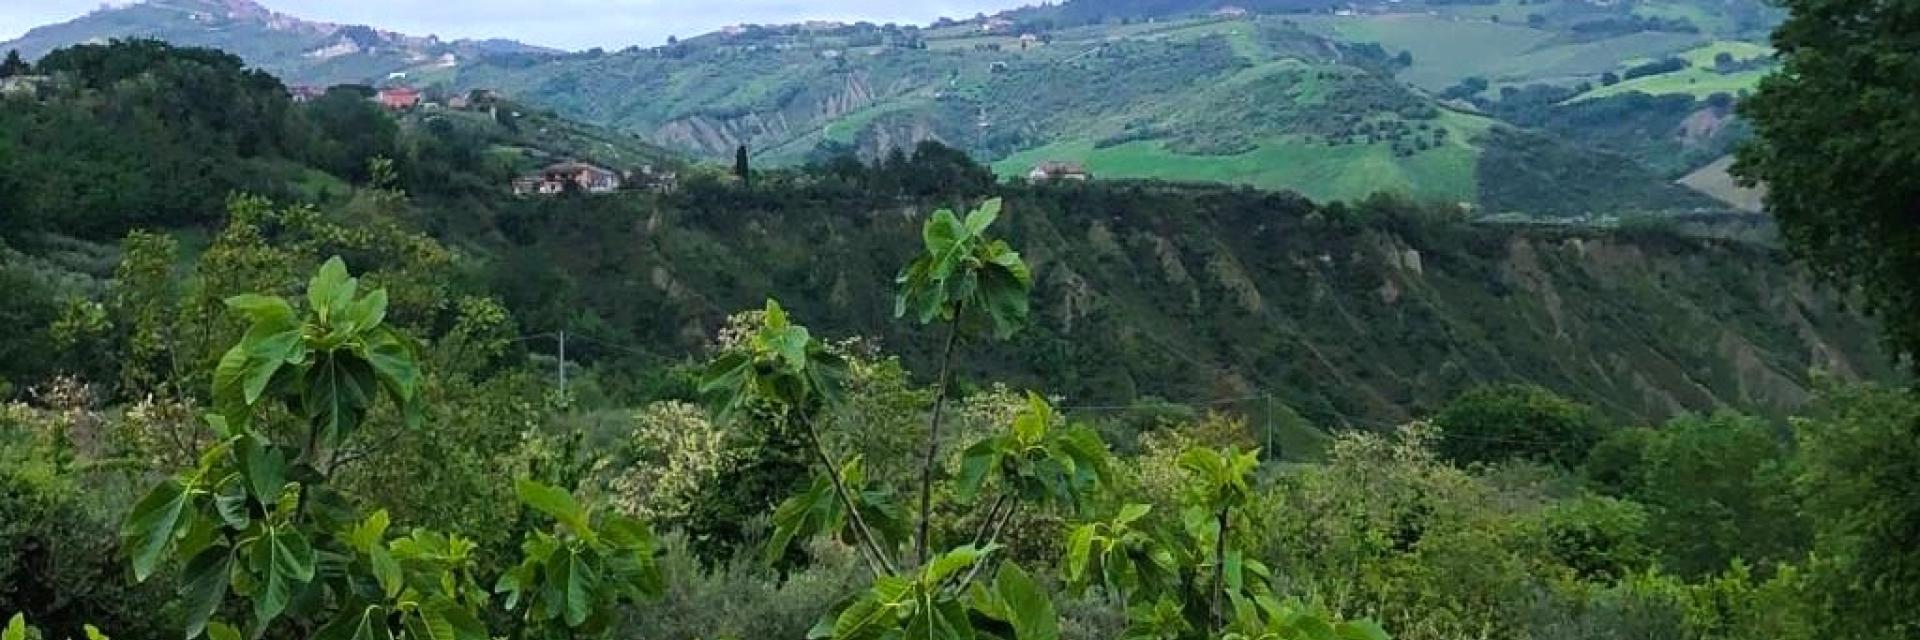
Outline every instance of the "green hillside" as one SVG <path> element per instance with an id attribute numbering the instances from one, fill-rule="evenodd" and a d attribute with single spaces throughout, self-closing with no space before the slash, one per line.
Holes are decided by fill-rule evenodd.
<path id="1" fill-rule="evenodd" d="M 1236 19 L 1205 16 L 1148 22 L 1061 27 L 1026 39 L 958 27 L 915 30 L 860 26 L 835 29 L 768 28 L 704 37 L 664 49 L 570 57 L 524 67 L 482 65 L 459 68 L 454 86 L 495 87 L 578 118 L 649 133 L 649 138 L 708 158 L 723 159 L 745 144 L 765 163 L 793 165 L 851 150 L 871 159 L 931 138 L 988 159 L 1003 176 L 1023 175 L 1038 161 L 1077 160 L 1104 177 L 1227 182 L 1299 191 L 1316 198 L 1359 198 L 1379 191 L 1474 204 L 1479 196 L 1481 158 L 1493 120 L 1440 107 L 1430 96 L 1402 86 L 1394 74 L 1412 71 L 1393 48 L 1317 35 L 1290 15 Z M 1626 206 L 1655 210 L 1707 206 L 1710 200 L 1679 195 L 1588 205 L 1589 210 Z"/>
<path id="2" fill-rule="evenodd" d="M 1315 424 L 1361 424 L 1402 419 L 1476 384 L 1508 380 L 1534 381 L 1622 416 L 1653 416 L 1725 406 L 1790 408 L 1806 396 L 1812 368 L 1883 376 L 1871 327 L 1810 288 L 1774 249 L 1749 244 L 1591 230 L 1469 225 L 1450 213 L 1387 203 L 1322 208 L 1285 195 L 1212 188 L 1096 183 L 1079 187 L 1006 188 L 1008 233 L 1035 268 L 1034 328 L 1010 345 L 987 347 L 967 366 L 980 375 L 1014 380 L 1043 379 L 1077 403 L 1104 404 L 1127 398 L 1234 398 L 1273 392 Z M 552 207 L 530 220 L 549 220 L 504 259 L 524 271 L 506 297 L 521 318 L 580 318 L 618 344 L 651 345 L 667 356 L 698 347 L 697 336 L 749 301 L 773 295 L 798 313 L 898 347 L 916 370 L 930 364 L 929 333 L 891 323 L 892 290 L 889 267 L 911 243 L 929 206 L 867 196 L 857 185 L 803 178 L 752 193 L 691 191 L 663 201 Z M 788 184 L 818 186 L 781 196 Z"/>
<path id="3" fill-rule="evenodd" d="M 1592 120 L 1580 104 L 1650 93 L 1707 98 L 1746 87 L 1765 71 L 1750 40 L 1777 16 L 1750 0 L 1395 2 L 1340 4 L 1303 0 L 1225 4 L 1195 0 L 1067 3 L 926 26 L 827 23 L 736 27 L 658 47 L 559 54 L 500 42 L 450 42 L 297 20 L 245 2 L 159 0 L 39 29 L 15 44 L 32 54 L 63 43 L 132 34 L 226 47 L 255 65 L 297 82 L 401 82 L 443 91 L 496 90 L 528 107 L 618 131 L 695 158 L 725 163 L 744 145 L 762 166 L 794 166 L 851 153 L 872 161 L 930 140 L 966 151 L 1010 179 L 1045 161 L 1079 161 L 1103 177 L 1222 182 L 1301 192 L 1317 199 L 1350 199 L 1383 192 L 1498 209 L 1569 215 L 1712 208 L 1714 200 L 1671 187 L 1671 180 L 1725 154 L 1744 128 L 1664 109 Z M 1671 58 L 1690 61 L 1689 68 L 1640 76 L 1635 67 Z M 1490 134 L 1512 124 L 1551 140 L 1510 146 L 1521 137 Z M 1573 197 L 1549 197 L 1559 184 L 1486 184 L 1530 180 L 1555 175 Z M 1538 200 L 1485 199 L 1489 193 L 1540 195 Z M 1515 162 L 1532 166 L 1528 172 L 1487 174 Z M 1626 157 L 1622 167 L 1595 153 Z M 1608 85 L 1607 74 L 1636 76 Z"/>
<path id="4" fill-rule="evenodd" d="M 1761 78 L 1773 70 L 1770 59 L 1773 54 L 1772 48 L 1752 43 L 1733 41 L 1715 41 L 1681 52 L 1675 56 L 1687 62 L 1687 68 L 1678 71 L 1629 79 L 1577 96 L 1577 100 L 1595 99 L 1635 92 L 1657 95 L 1681 94 L 1705 98 L 1717 93 L 1736 94 L 1751 90 L 1757 86 Z M 1629 60 L 1627 69 L 1649 60 Z M 1721 68 L 1719 60 L 1732 60 L 1726 68 Z"/>
<path id="5" fill-rule="evenodd" d="M 505 40 L 451 41 L 400 34 L 360 25 L 341 25 L 303 20 L 278 12 L 250 0 L 146 0 L 141 2 L 102 4 L 101 9 L 73 21 L 36 28 L 13 42 L 0 43 L 0 51 L 17 49 L 29 59 L 35 59 L 59 47 L 122 38 L 151 38 L 179 45 L 214 48 L 240 56 L 251 65 L 273 73 L 292 84 L 325 86 L 340 83 L 370 83 L 386 79 L 391 73 L 428 72 L 489 55 L 547 53 L 554 51 Z"/>

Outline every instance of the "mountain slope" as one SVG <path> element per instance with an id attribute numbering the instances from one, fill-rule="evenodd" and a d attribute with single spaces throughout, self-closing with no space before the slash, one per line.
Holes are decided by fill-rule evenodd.
<path id="1" fill-rule="evenodd" d="M 444 41 L 434 37 L 415 37 L 363 26 L 308 21 L 273 11 L 251 0 L 149 0 L 125 6 L 105 8 L 68 22 L 36 28 L 13 42 L 0 43 L 0 50 L 18 49 L 31 60 L 59 47 L 118 38 L 153 38 L 179 45 L 215 48 L 227 51 L 294 84 L 370 83 L 396 73 L 445 67 L 486 55 L 514 53 L 548 53 L 552 51 L 506 40 Z"/>
<path id="2" fill-rule="evenodd" d="M 1698 166 L 1656 131 L 1617 145 L 1611 132 L 1545 127 L 1545 117 L 1519 124 L 1542 127 L 1536 136 L 1500 134 L 1508 111 L 1439 98 L 1434 92 L 1463 75 L 1510 58 L 1534 71 L 1496 81 L 1565 83 L 1716 37 L 1720 12 L 1747 0 L 1667 0 L 1626 4 L 1557 0 L 1460 5 L 1438 0 L 1356 3 L 1335 9 L 1313 0 L 1233 4 L 1192 0 L 1078 1 L 934 27 L 828 23 L 739 27 L 653 49 L 557 54 L 497 43 L 451 42 L 296 20 L 242 0 L 157 0 L 38 30 L 22 41 L 30 53 L 59 42 L 134 34 L 222 46 L 294 83 L 371 81 L 405 71 L 408 83 L 452 90 L 493 89 L 576 120 L 634 133 L 654 143 L 724 163 L 745 145 L 762 166 L 800 164 L 854 151 L 871 161 L 930 139 L 964 150 L 1012 178 L 1045 161 L 1079 161 L 1099 177 L 1221 182 L 1299 191 L 1313 198 L 1355 200 L 1380 191 L 1495 210 L 1563 216 L 1718 208 L 1721 204 L 1670 182 Z M 1724 153 L 1723 145 L 1707 145 L 1698 164 Z"/>
<path id="3" fill-rule="evenodd" d="M 1034 326 L 1011 342 L 970 344 L 965 366 L 981 378 L 1045 384 L 1077 404 L 1107 404 L 1151 396 L 1192 403 L 1270 394 L 1320 425 L 1369 425 L 1414 416 L 1479 383 L 1535 381 L 1624 417 L 1647 419 L 1730 406 L 1774 413 L 1806 398 L 1813 368 L 1872 378 L 1888 375 L 1870 327 L 1766 247 L 1658 234 L 1466 224 L 1390 203 L 1321 207 L 1287 195 L 1237 190 L 1096 183 L 1068 188 L 1006 188 L 1005 234 L 1035 268 Z M 877 339 L 921 371 L 933 360 L 934 331 L 892 321 L 892 275 L 918 244 L 919 222 L 931 207 L 876 197 L 816 179 L 779 194 L 699 187 L 657 203 L 556 204 L 513 220 L 524 235 L 498 259 L 515 266 L 506 300 L 535 328 L 566 318 L 590 318 L 599 339 L 675 356 L 696 351 L 726 315 L 774 297 L 811 323 Z"/>
<path id="4" fill-rule="evenodd" d="M 994 161 L 1002 175 L 1022 175 L 1041 160 L 1082 161 L 1099 177 L 1228 182 L 1299 191 L 1317 199 L 1356 199 L 1381 191 L 1452 202 L 1476 203 L 1482 192 L 1481 158 L 1504 139 L 1488 135 L 1501 124 L 1482 116 L 1454 110 L 1391 77 L 1406 62 L 1376 46 L 1350 44 L 1307 32 L 1288 20 L 1207 17 L 1163 22 L 1077 27 L 1021 38 L 958 27 L 924 30 L 856 25 L 831 29 L 756 28 L 689 41 L 667 48 L 594 56 L 574 55 L 518 66 L 484 62 L 457 68 L 447 80 L 457 87 L 495 87 L 578 118 L 647 133 L 653 140 L 721 160 L 745 144 L 764 162 L 789 165 L 852 150 L 872 159 L 930 138 Z M 1660 210 L 1715 206 L 1711 201 L 1627 169 L 1609 178 L 1657 187 L 1627 190 L 1650 198 L 1565 203 L 1581 213 L 1601 213 L 1623 207 Z M 1537 160 L 1548 164 L 1583 154 L 1580 148 L 1559 148 Z M 1548 171 L 1577 181 L 1578 171 Z"/>

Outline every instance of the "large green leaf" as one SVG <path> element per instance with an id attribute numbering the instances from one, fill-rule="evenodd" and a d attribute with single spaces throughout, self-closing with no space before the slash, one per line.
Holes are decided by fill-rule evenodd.
<path id="1" fill-rule="evenodd" d="M 344 612 L 314 635 L 313 640 L 392 640 L 393 636 L 386 622 L 387 610 L 379 606 L 368 606 L 357 610 Z"/>
<path id="2" fill-rule="evenodd" d="M 284 453 L 260 437 L 249 435 L 237 439 L 235 446 L 235 456 L 250 493 L 263 507 L 270 506 L 284 488 L 286 481 L 287 462 Z"/>
<path id="3" fill-rule="evenodd" d="M 176 481 L 169 479 L 156 486 L 136 504 L 122 528 L 123 544 L 131 559 L 136 580 L 143 581 L 152 574 L 159 563 L 166 548 L 180 530 L 189 495 L 185 488 Z"/>
<path id="4" fill-rule="evenodd" d="M 971 504 L 982 488 L 989 473 L 998 468 L 1002 459 L 999 438 L 989 438 L 969 447 L 963 454 L 960 474 L 957 480 L 957 496 L 963 504 Z"/>
<path id="5" fill-rule="evenodd" d="M 213 376 L 213 400 L 215 409 L 224 421 L 235 427 L 243 427 L 249 423 L 251 416 L 251 404 L 246 401 L 245 384 L 249 361 L 249 353 L 245 346 L 237 344 L 225 352 L 217 364 Z"/>
<path id="6" fill-rule="evenodd" d="M 422 376 L 413 351 L 397 334 L 382 330 L 368 340 L 365 348 L 359 355 L 368 361 L 375 372 L 393 395 L 403 402 L 414 400 Z"/>
<path id="7" fill-rule="evenodd" d="M 978 236 L 982 234 L 997 220 L 1001 213 L 1004 201 L 1000 198 L 994 198 L 985 202 L 977 209 L 969 213 L 965 221 L 966 230 L 969 235 Z"/>
<path id="8" fill-rule="evenodd" d="M 249 554 L 249 566 L 257 583 L 258 589 L 254 595 L 254 607 L 257 620 L 263 625 L 275 619 L 284 612 L 291 600 L 294 586 L 311 581 L 315 571 L 315 558 L 311 547 L 303 534 L 296 530 L 280 527 L 273 527 L 265 529 L 259 538 L 254 541 Z"/>
<path id="9" fill-rule="evenodd" d="M 289 361 L 303 361 L 305 347 L 299 327 L 291 324 L 280 326 L 256 323 L 241 344 L 246 350 L 246 362 L 240 380 L 245 401 L 249 404 L 254 404 L 263 396 L 274 377 Z"/>
<path id="10" fill-rule="evenodd" d="M 977 547 L 973 545 L 967 545 L 952 550 L 934 558 L 927 566 L 924 572 L 923 582 L 928 585 L 939 585 L 949 577 L 976 564 L 996 549 L 997 545 L 988 545 L 984 547 Z"/>
<path id="11" fill-rule="evenodd" d="M 0 631 L 0 640 L 27 640 L 26 632 L 27 632 L 25 617 L 23 613 L 15 613 L 10 619 L 4 631 Z"/>
<path id="12" fill-rule="evenodd" d="M 575 535 L 590 536 L 592 532 L 587 519 L 587 514 L 570 493 L 562 489 L 546 485 L 527 479 L 516 480 L 515 489 L 518 499 L 525 504 L 557 520 L 571 529 Z"/>
<path id="13" fill-rule="evenodd" d="M 407 621 L 411 640 L 487 640 L 489 636 L 487 629 L 473 614 L 445 597 L 437 597 L 422 605 Z"/>
<path id="14" fill-rule="evenodd" d="M 1012 426 L 1012 432 L 1023 445 L 1030 445 L 1039 442 L 1045 434 L 1054 416 L 1053 408 L 1040 396 L 1036 393 L 1029 391 L 1027 395 L 1027 406 L 1021 411 L 1017 413 Z"/>
<path id="15" fill-rule="evenodd" d="M 1060 633 L 1058 617 L 1046 591 L 1039 586 L 1028 574 L 1015 563 L 1006 562 L 1001 565 L 995 579 L 995 589 L 1006 604 L 1012 619 L 1008 621 L 1015 628 L 1015 640 L 1058 640 Z"/>
<path id="16" fill-rule="evenodd" d="M 306 373 L 302 391 L 302 401 L 308 420 L 321 432 L 323 441 L 329 444 L 338 444 L 353 428 L 357 427 L 366 408 L 370 404 L 375 384 L 373 369 L 365 360 L 343 352 L 333 352 L 318 357 Z"/>
<path id="17" fill-rule="evenodd" d="M 1076 583 L 1084 578 L 1093 558 L 1093 547 L 1097 536 L 1098 524 L 1085 524 L 1077 527 L 1069 534 L 1067 547 L 1066 568 L 1066 579 Z"/>
<path id="18" fill-rule="evenodd" d="M 388 296 L 385 289 L 377 289 L 355 301 L 346 309 L 344 320 L 354 331 L 364 331 L 381 325 L 384 321 L 388 306 Z"/>
<path id="19" fill-rule="evenodd" d="M 936 265 L 941 261 L 941 257 L 954 251 L 965 236 L 966 228 L 951 210 L 943 209 L 936 211 L 923 227 L 923 241 L 927 254 L 934 257 Z"/>
<path id="20" fill-rule="evenodd" d="M 597 575 L 593 565 L 585 560 L 580 553 L 568 554 L 569 569 L 567 573 L 565 584 L 566 599 L 565 620 L 569 626 L 578 627 L 585 623 L 593 611 L 596 597 Z"/>
<path id="21" fill-rule="evenodd" d="M 253 294 L 245 294 L 226 299 L 224 303 L 230 309 L 241 313 L 249 322 L 259 324 L 277 324 L 290 325 L 294 323 L 294 311 L 286 300 L 277 296 L 268 296 Z"/>
<path id="22" fill-rule="evenodd" d="M 224 480 L 219 490 L 215 493 L 213 501 L 217 515 L 226 526 L 235 530 L 246 530 L 252 522 L 252 516 L 249 506 L 250 499 L 246 483 L 240 477 L 236 476 Z"/>
<path id="23" fill-rule="evenodd" d="M 923 594 L 920 606 L 916 607 L 905 628 L 903 638 L 907 640 L 973 640 L 975 634 L 964 606 L 956 599 L 949 597 L 929 601 Z"/>
<path id="24" fill-rule="evenodd" d="M 357 287 L 357 280 L 349 276 L 347 267 L 340 257 L 336 256 L 326 261 L 309 283 L 307 293 L 310 308 L 320 315 L 322 322 L 330 322 L 336 317 L 344 315 L 355 294 Z"/>
<path id="25" fill-rule="evenodd" d="M 227 624 L 215 621 L 208 624 L 206 628 L 206 632 L 209 640 L 242 640 L 242 634 L 235 628 Z"/>
<path id="26" fill-rule="evenodd" d="M 214 546 L 202 551 L 188 562 L 181 577 L 180 593 L 186 612 L 186 639 L 191 640 L 199 636 L 206 628 L 209 619 L 223 601 L 230 587 L 233 550 L 225 546 Z"/>
<path id="27" fill-rule="evenodd" d="M 832 636 L 835 640 L 873 640 L 897 629 L 901 621 L 902 606 L 916 589 L 911 581 L 893 576 L 884 576 L 876 579 L 874 586 L 855 600 L 834 620 Z"/>

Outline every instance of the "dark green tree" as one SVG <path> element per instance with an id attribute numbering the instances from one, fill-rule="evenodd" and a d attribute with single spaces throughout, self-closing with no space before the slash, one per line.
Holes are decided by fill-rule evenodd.
<path id="1" fill-rule="evenodd" d="M 1782 64 L 1741 107 L 1753 125 L 1757 138 L 1740 151 L 1734 173 L 1748 184 L 1768 187 L 1767 205 L 1793 254 L 1834 282 L 1862 290 L 1866 309 L 1881 320 L 1892 348 L 1904 357 L 1920 354 L 1920 156 L 1913 152 L 1920 130 L 1913 108 L 1920 100 L 1920 56 L 1913 55 L 1913 42 L 1920 37 L 1920 1 L 1784 0 L 1790 16 L 1772 38 Z"/>
<path id="2" fill-rule="evenodd" d="M 3 62 L 0 62 L 0 78 L 25 75 L 31 72 L 31 66 L 23 60 L 18 50 L 9 50 Z"/>
<path id="3" fill-rule="evenodd" d="M 751 187 L 751 178 L 750 155 L 747 145 L 740 145 L 736 151 L 734 170 L 735 175 L 742 181 L 745 186 Z"/>
<path id="4" fill-rule="evenodd" d="M 1920 397 L 1906 390 L 1871 387 L 1836 388 L 1825 393 L 1808 419 L 1796 422 L 1799 476 L 1794 482 L 1814 531 L 1813 550 L 1830 565 L 1815 578 L 1822 591 L 1834 638 L 1910 637 L 1920 629 L 1920 526 L 1920 432 Z"/>
<path id="5" fill-rule="evenodd" d="M 1570 466 L 1577 465 L 1586 460 L 1588 453 L 1605 435 L 1606 424 L 1596 411 L 1539 387 L 1530 385 L 1504 385 L 1485 387 L 1467 392 L 1443 408 L 1432 420 L 1442 431 L 1440 450 L 1441 454 L 1459 464 L 1524 459 Z"/>

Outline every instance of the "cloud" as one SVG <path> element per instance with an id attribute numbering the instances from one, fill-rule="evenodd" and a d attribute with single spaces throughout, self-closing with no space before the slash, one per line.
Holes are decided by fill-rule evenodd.
<path id="1" fill-rule="evenodd" d="M 925 24 L 939 17 L 969 17 L 980 12 L 992 12 L 1027 4 L 1027 0 L 702 0 L 457 0 L 265 0 L 264 4 L 280 12 L 308 19 L 372 26 L 417 35 L 433 34 L 448 38 L 510 38 L 536 44 L 571 49 L 657 45 L 671 35 L 685 37 L 709 32 L 727 25 L 745 23 L 778 24 L 814 19 Z M 103 5 L 96 0 L 38 0 L 22 3 L 0 0 L 0 5 L 24 4 L 32 6 L 0 6 L 0 38 L 14 38 L 34 26 L 70 19 Z"/>

